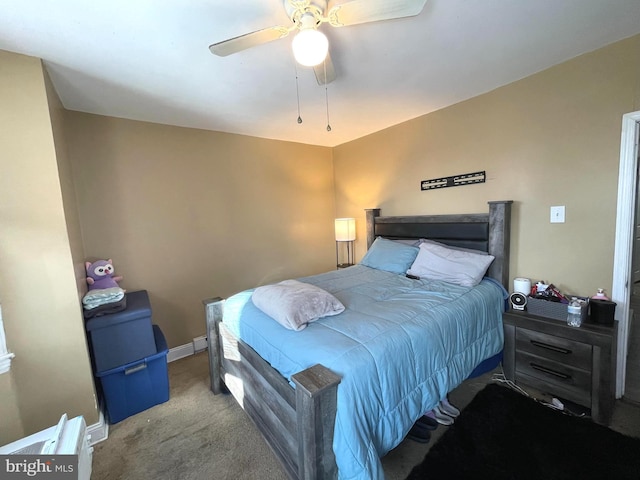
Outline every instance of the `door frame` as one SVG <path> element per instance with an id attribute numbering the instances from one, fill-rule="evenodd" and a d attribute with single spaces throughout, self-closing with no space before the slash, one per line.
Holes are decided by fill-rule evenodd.
<path id="1" fill-rule="evenodd" d="M 618 335 L 616 381 L 616 398 L 621 398 L 624 393 L 630 319 L 630 313 L 629 309 L 633 271 L 632 264 L 632 257 L 635 228 L 635 217 L 638 157 L 638 147 L 640 123 L 640 111 L 623 115 L 622 124 L 618 187 L 615 243 L 613 273 L 612 300 L 617 303 L 615 317 L 618 322 Z"/>

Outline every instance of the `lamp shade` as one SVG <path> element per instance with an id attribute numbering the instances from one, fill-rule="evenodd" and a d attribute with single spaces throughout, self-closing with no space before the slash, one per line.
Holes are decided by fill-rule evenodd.
<path id="1" fill-rule="evenodd" d="M 336 241 L 354 241 L 356 237 L 355 222 L 355 218 L 336 218 L 335 221 L 335 237 Z"/>
<path id="2" fill-rule="evenodd" d="M 317 66 L 325 60 L 328 50 L 328 41 L 326 36 L 321 32 L 313 28 L 306 28 L 299 31 L 292 41 L 292 48 L 296 61 L 302 65 L 307 66 Z"/>

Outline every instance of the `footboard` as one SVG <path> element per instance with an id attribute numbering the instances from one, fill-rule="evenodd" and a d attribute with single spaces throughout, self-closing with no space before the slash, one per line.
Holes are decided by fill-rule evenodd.
<path id="1" fill-rule="evenodd" d="M 316 365 L 296 374 L 292 378 L 295 388 L 251 348 L 233 335 L 222 322 L 224 300 L 218 297 L 204 300 L 206 318 L 207 338 L 211 384 L 213 394 L 219 394 L 227 388 L 254 422 L 282 464 L 291 479 L 329 479 L 338 477 L 332 444 L 336 410 L 337 388 L 341 378 L 321 365 Z"/>

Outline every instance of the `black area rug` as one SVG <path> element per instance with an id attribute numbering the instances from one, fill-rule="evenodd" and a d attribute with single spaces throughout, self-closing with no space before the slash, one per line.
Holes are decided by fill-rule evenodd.
<path id="1" fill-rule="evenodd" d="M 578 480 L 595 479 L 619 480 L 626 479 L 640 480 L 640 439 L 629 437 L 594 423 L 590 420 L 561 413 L 543 405 L 508 388 L 497 384 L 488 384 L 463 411 L 454 424 L 429 451 L 423 462 L 412 470 L 406 480 L 445 479 L 449 480 L 468 479 Z"/>

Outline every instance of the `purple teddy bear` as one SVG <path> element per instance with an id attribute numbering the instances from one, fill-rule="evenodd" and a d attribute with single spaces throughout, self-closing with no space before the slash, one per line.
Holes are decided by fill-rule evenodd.
<path id="1" fill-rule="evenodd" d="M 89 286 L 89 290 L 102 289 L 118 287 L 118 281 L 122 280 L 122 276 L 113 276 L 114 268 L 112 264 L 112 259 L 106 260 L 99 260 L 95 262 L 86 262 L 85 267 L 86 265 L 87 276 L 86 280 Z"/>

